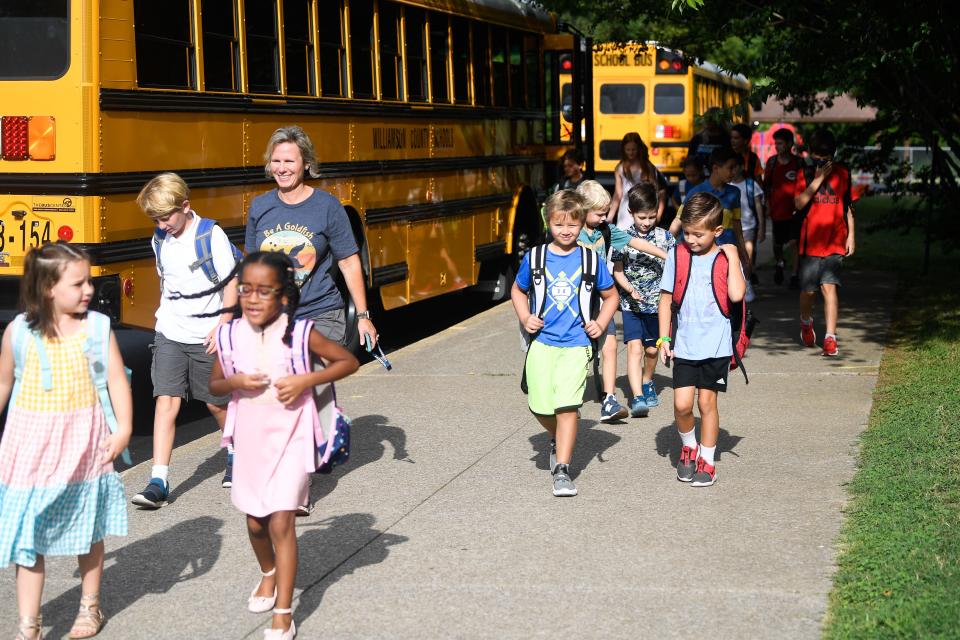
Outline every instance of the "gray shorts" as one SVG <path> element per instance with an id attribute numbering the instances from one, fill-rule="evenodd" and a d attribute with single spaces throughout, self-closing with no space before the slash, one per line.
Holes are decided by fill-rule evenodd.
<path id="1" fill-rule="evenodd" d="M 821 284 L 841 285 L 840 274 L 844 256 L 836 253 L 825 257 L 811 256 L 801 256 L 799 266 L 799 276 L 801 291 L 810 293 L 818 291 Z"/>
<path id="2" fill-rule="evenodd" d="M 311 318 L 314 324 L 314 329 L 328 339 L 343 345 L 345 340 L 345 330 L 346 326 L 344 309 L 337 309 L 322 312 Z"/>
<path id="3" fill-rule="evenodd" d="M 214 396 L 209 389 L 209 383 L 216 354 L 207 354 L 203 344 L 185 344 L 169 340 L 160 333 L 156 333 L 152 348 L 151 376 L 154 388 L 153 397 L 163 396 L 178 397 L 188 400 L 193 399 L 220 406 L 227 405 L 231 396 Z"/>

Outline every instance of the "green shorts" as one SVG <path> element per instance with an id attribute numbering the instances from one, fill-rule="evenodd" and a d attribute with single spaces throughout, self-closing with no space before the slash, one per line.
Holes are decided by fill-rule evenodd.
<path id="1" fill-rule="evenodd" d="M 535 340 L 530 346 L 527 356 L 525 367 L 528 389 L 528 406 L 534 414 L 549 416 L 562 412 L 575 410 L 582 406 L 591 354 L 591 347 L 555 347 Z"/>

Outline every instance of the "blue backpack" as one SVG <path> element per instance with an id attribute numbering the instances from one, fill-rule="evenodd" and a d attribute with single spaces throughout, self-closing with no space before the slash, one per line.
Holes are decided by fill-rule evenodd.
<path id="1" fill-rule="evenodd" d="M 118 425 L 108 391 L 108 360 L 111 326 L 109 317 L 94 311 L 87 311 L 87 340 L 84 347 L 89 363 L 89 369 L 106 422 L 111 432 L 116 432 Z M 12 322 L 12 341 L 15 363 L 15 382 L 11 398 L 15 398 L 19 389 L 29 346 L 32 342 L 36 347 L 41 368 L 41 381 L 44 392 L 53 389 L 51 366 L 47 356 L 43 341 L 37 332 L 29 328 L 25 314 L 18 314 Z M 122 460 L 129 465 L 133 464 L 129 452 L 126 448 L 121 455 Z M 131 372 L 129 368 L 124 367 L 129 382 L 131 378 Z"/>
<path id="2" fill-rule="evenodd" d="M 214 220 L 207 218 L 199 218 L 194 245 L 197 258 L 189 267 L 191 272 L 201 269 L 208 280 L 214 285 L 218 284 L 220 280 L 213 263 L 211 240 L 213 230 L 217 225 Z M 159 256 L 166 232 L 158 228 L 153 232 L 152 245 L 160 275 L 162 289 L 163 271 L 163 266 Z M 235 262 L 239 262 L 243 259 L 243 255 L 237 247 L 231 243 L 231 248 Z"/>

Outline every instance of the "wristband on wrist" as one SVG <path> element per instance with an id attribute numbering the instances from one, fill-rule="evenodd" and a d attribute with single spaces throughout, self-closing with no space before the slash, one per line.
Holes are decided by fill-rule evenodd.
<path id="1" fill-rule="evenodd" d="M 655 347 L 659 349 L 663 343 L 667 343 L 672 342 L 672 339 L 668 336 L 664 336 L 657 339 Z"/>

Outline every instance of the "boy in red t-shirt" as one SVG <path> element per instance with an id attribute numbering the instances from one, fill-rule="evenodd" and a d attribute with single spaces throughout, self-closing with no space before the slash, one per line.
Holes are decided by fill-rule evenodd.
<path id="1" fill-rule="evenodd" d="M 809 205 L 800 229 L 798 252 L 800 259 L 800 302 L 801 340 L 806 347 L 814 347 L 816 342 L 812 314 L 815 295 L 818 288 L 823 296 L 826 330 L 823 345 L 823 356 L 835 356 L 839 353 L 836 332 L 838 313 L 838 297 L 837 288 L 840 284 L 839 275 L 844 256 L 853 255 L 855 248 L 853 201 L 850 172 L 846 166 L 832 160 L 837 146 L 834 136 L 827 130 L 819 129 L 811 136 L 810 150 L 815 169 L 813 176 L 809 178 L 804 170 L 797 173 L 795 204 L 797 211 L 804 211 Z"/>
<path id="2" fill-rule="evenodd" d="M 773 242 L 773 250 L 776 263 L 774 278 L 776 284 L 782 284 L 784 277 L 785 259 L 784 246 L 794 246 L 799 234 L 799 221 L 795 219 L 795 202 L 797 176 L 801 168 L 801 160 L 793 153 L 794 137 L 791 130 L 783 128 L 775 131 L 773 135 L 776 154 L 768 159 L 764 173 L 764 188 L 768 204 L 769 216 L 772 222 Z M 798 258 L 794 257 L 790 285 L 792 289 L 799 289 L 798 270 Z"/>

